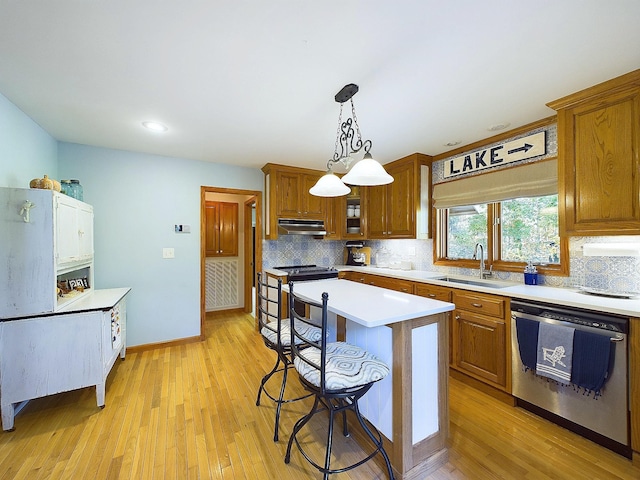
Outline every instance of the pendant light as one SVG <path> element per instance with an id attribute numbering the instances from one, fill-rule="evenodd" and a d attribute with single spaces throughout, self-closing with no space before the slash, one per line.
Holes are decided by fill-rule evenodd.
<path id="1" fill-rule="evenodd" d="M 340 108 L 334 154 L 327 164 L 327 172 L 309 191 L 311 195 L 326 197 L 335 197 L 348 194 L 351 188 L 344 184 L 364 186 L 384 185 L 393 182 L 393 177 L 389 175 L 381 164 L 372 158 L 370 151 L 372 144 L 371 139 L 363 142 L 355 111 L 353 96 L 360 90 L 356 84 L 347 84 L 335 96 L 335 101 L 340 103 Z M 364 158 L 355 163 L 352 169 L 341 179 L 333 173 L 334 164 L 341 163 L 347 170 L 355 160 L 352 154 L 357 154 L 364 150 Z M 351 117 L 343 121 L 342 117 L 343 111 L 343 104 L 349 100 L 351 105 Z M 340 152 L 337 151 L 340 145 Z"/>

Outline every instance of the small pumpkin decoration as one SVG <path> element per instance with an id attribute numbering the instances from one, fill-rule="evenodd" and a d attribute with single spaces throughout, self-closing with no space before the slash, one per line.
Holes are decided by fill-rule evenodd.
<path id="1" fill-rule="evenodd" d="M 58 180 L 51 179 L 46 175 L 42 178 L 36 178 L 32 180 L 29 184 L 30 188 L 41 189 L 47 189 L 54 190 L 60 193 L 61 187 L 60 182 L 56 181 Z"/>

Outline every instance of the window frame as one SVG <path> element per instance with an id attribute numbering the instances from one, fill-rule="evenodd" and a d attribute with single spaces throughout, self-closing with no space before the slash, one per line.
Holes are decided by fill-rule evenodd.
<path id="1" fill-rule="evenodd" d="M 491 266 L 494 271 L 501 271 L 522 273 L 527 262 L 512 262 L 501 260 L 500 256 L 501 248 L 501 222 L 496 221 L 500 216 L 501 202 L 487 203 L 487 244 L 485 248 L 485 263 L 487 271 Z M 446 257 L 448 237 L 448 209 L 437 209 L 433 208 L 434 234 L 433 250 L 434 265 L 442 266 L 477 269 L 479 260 L 465 259 L 451 259 Z M 539 273 L 544 275 L 569 276 L 569 242 L 568 237 L 560 236 L 560 264 L 535 264 Z"/>

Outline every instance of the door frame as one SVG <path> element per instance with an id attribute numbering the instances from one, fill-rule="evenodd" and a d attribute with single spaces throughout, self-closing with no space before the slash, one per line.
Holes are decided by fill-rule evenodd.
<path id="1" fill-rule="evenodd" d="M 256 272 L 261 271 L 262 267 L 262 192 L 254 190 L 246 190 L 205 186 L 201 186 L 201 201 L 200 236 L 200 272 L 201 276 L 200 309 L 200 337 L 203 341 L 205 337 L 206 301 L 205 302 L 206 289 L 205 264 L 206 257 L 205 244 L 205 201 L 207 193 L 236 195 L 245 197 L 251 195 L 251 199 L 237 203 L 244 204 L 246 209 L 246 203 L 255 203 L 256 216 L 255 233 L 256 238 L 254 255 Z M 247 276 L 251 277 L 253 269 L 250 261 L 246 261 L 249 253 L 245 247 L 244 260 L 244 276 L 245 280 L 244 299 L 244 311 L 251 311 L 252 300 L 251 289 L 247 290 L 246 285 L 246 280 Z M 243 241 L 246 245 L 251 239 L 253 230 L 244 228 Z"/>

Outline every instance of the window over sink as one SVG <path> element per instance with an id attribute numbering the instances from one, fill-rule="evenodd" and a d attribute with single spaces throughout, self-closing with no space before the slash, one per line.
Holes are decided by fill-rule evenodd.
<path id="1" fill-rule="evenodd" d="M 559 236 L 557 180 L 557 166 L 555 160 L 513 168 L 479 176 L 466 178 L 438 185 L 434 189 L 434 203 L 436 207 L 435 264 L 478 269 L 478 260 L 473 259 L 476 244 L 480 243 L 484 247 L 486 267 L 498 271 L 522 272 L 525 265 L 530 261 L 536 264 L 540 273 L 558 275 L 569 275 L 568 240 Z"/>

